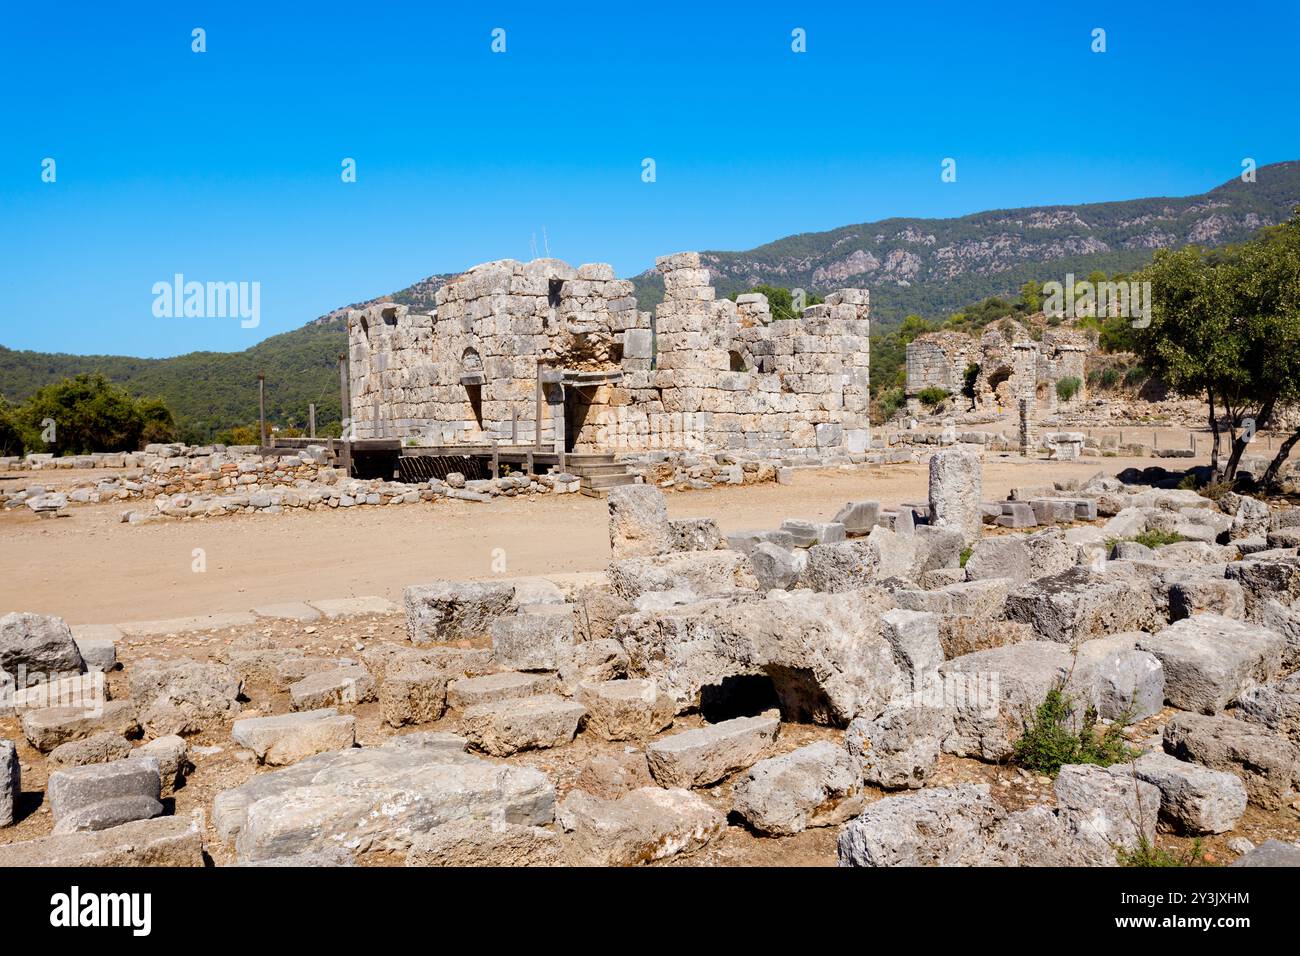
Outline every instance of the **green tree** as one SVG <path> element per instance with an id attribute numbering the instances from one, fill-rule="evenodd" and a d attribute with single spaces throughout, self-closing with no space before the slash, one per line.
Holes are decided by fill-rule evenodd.
<path id="1" fill-rule="evenodd" d="M 24 443 L 14 416 L 14 409 L 0 396 L 0 456 L 12 456 L 24 454 Z"/>
<path id="2" fill-rule="evenodd" d="M 36 391 L 16 412 L 14 418 L 28 451 L 43 450 L 59 455 L 107 451 L 137 451 L 142 445 L 146 429 L 155 434 L 162 434 L 169 425 L 174 430 L 171 414 L 159 400 L 136 400 L 125 390 L 112 384 L 102 374 L 88 373 L 48 385 Z"/>
<path id="3" fill-rule="evenodd" d="M 1151 326 L 1135 333 L 1135 344 L 1147 367 L 1179 394 L 1205 396 L 1213 438 L 1211 466 L 1219 470 L 1223 450 L 1219 411 L 1227 425 L 1228 455 L 1222 469 L 1224 480 L 1232 481 L 1251 437 L 1250 420 L 1256 430 L 1266 428 L 1280 404 L 1292 402 L 1300 395 L 1300 208 L 1293 219 L 1244 244 L 1211 253 L 1196 247 L 1158 253 L 1143 277 L 1152 282 L 1153 313 Z M 1300 435 L 1289 437 L 1264 476 L 1271 482 Z"/>

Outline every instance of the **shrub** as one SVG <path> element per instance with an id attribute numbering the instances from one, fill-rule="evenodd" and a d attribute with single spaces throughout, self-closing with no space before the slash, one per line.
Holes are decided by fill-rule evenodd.
<path id="1" fill-rule="evenodd" d="M 1183 852 L 1167 850 L 1153 845 L 1141 834 L 1138 847 L 1132 850 L 1119 849 L 1117 854 L 1120 865 L 1126 867 L 1187 867 L 1212 865 L 1206 857 L 1201 840 L 1197 839 Z"/>
<path id="2" fill-rule="evenodd" d="M 1125 387 L 1136 387 L 1142 384 L 1149 376 L 1145 368 L 1139 365 L 1129 368 L 1124 374 L 1123 380 Z"/>
<path id="3" fill-rule="evenodd" d="M 931 386 L 919 392 L 917 397 L 922 404 L 932 408 L 942 404 L 949 396 L 949 392 L 937 386 Z"/>
<path id="4" fill-rule="evenodd" d="M 905 403 L 905 393 L 902 387 L 887 390 L 881 394 L 878 400 L 880 419 L 880 423 L 888 422 L 895 414 Z"/>
<path id="5" fill-rule="evenodd" d="M 1085 710 L 1078 729 L 1074 730 L 1073 699 L 1064 692 L 1064 680 L 1049 692 L 1014 747 L 1013 761 L 1028 770 L 1053 776 L 1066 764 L 1091 764 L 1104 767 L 1136 758 L 1138 752 L 1127 746 L 1122 734 L 1124 717 L 1099 730 L 1097 710 L 1090 706 Z"/>
<path id="6" fill-rule="evenodd" d="M 1140 533 L 1129 539 L 1153 549 L 1165 545 L 1172 544 L 1187 540 L 1184 536 L 1175 532 L 1170 532 L 1159 530 L 1149 530 Z"/>
<path id="7" fill-rule="evenodd" d="M 37 391 L 13 413 L 12 419 L 28 451 L 39 450 L 61 455 L 108 451 L 135 451 L 150 441 L 175 439 L 176 429 L 172 414 L 160 399 L 138 399 L 100 374 L 83 374 L 47 385 Z"/>
<path id="8" fill-rule="evenodd" d="M 1078 377 L 1072 376 L 1060 379 L 1056 384 L 1056 392 L 1059 400 L 1063 402 L 1067 402 L 1077 395 L 1082 387 L 1082 383 Z"/>

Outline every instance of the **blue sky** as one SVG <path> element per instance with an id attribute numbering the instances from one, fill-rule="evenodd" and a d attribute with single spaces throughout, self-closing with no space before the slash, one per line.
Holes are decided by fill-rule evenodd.
<path id="1" fill-rule="evenodd" d="M 893 216 L 955 216 L 990 208 L 1199 193 L 1235 176 L 1245 155 L 1265 163 L 1300 158 L 1295 1 L 1242 7 L 1205 3 L 788 3 L 704 4 L 184 3 L 8 3 L 0 18 L 0 339 L 8 348 L 163 356 L 197 349 L 238 350 L 341 306 L 496 257 L 530 258 L 530 237 L 570 262 L 609 261 L 622 276 L 650 267 L 658 254 L 685 249 L 745 249 L 786 235 Z M 228 318 L 156 318 L 151 287 L 179 272 L 189 280 L 260 282 L 261 322 L 255 329 Z M 957 183 L 939 181 L 944 156 L 958 160 Z M 194 27 L 207 30 L 207 53 L 190 51 Z M 1106 29 L 1107 53 L 1089 50 L 1094 27 Z M 807 32 L 807 53 L 791 52 L 791 30 Z M 339 179 L 344 157 L 356 159 L 357 182 Z M 491 53 L 491 31 L 506 30 L 506 53 Z M 57 181 L 40 181 L 44 158 L 56 159 Z M 641 182 L 645 157 L 656 161 L 657 182 Z"/>

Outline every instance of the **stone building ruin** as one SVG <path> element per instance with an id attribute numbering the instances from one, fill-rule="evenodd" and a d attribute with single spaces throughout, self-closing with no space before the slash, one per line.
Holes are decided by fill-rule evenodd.
<path id="1" fill-rule="evenodd" d="M 920 394 L 927 389 L 937 388 L 970 404 L 972 400 L 977 411 L 1015 410 L 1020 399 L 1028 399 L 1035 408 L 1051 415 L 1060 405 L 1056 387 L 1062 379 L 1077 378 L 1080 387 L 1072 402 L 1086 399 L 1085 359 L 1097 347 L 1096 332 L 1070 328 L 1046 328 L 1036 341 L 1022 324 L 1010 318 L 988 326 L 978 339 L 963 332 L 945 331 L 921 334 L 907 346 L 905 395 L 909 414 L 920 414 L 923 409 Z"/>
<path id="2" fill-rule="evenodd" d="M 631 281 L 617 279 L 607 263 L 572 267 L 557 259 L 504 260 L 478 265 L 438 289 L 432 314 L 417 313 L 400 304 L 382 303 L 349 313 L 349 397 L 352 438 L 397 438 L 427 445 L 535 444 L 548 451 L 575 453 L 669 449 L 862 452 L 869 443 L 869 298 L 866 289 L 842 289 L 792 320 L 773 320 L 765 296 L 754 294 L 719 300 L 697 253 L 687 252 L 658 259 L 666 294 L 654 313 L 638 310 Z"/>

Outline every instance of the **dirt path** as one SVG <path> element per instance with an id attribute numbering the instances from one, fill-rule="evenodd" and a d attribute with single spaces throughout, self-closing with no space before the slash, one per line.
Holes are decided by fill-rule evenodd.
<path id="1" fill-rule="evenodd" d="M 0 614 L 13 609 L 58 614 L 72 623 L 113 623 L 245 610 L 265 603 L 377 594 L 399 601 L 404 587 L 437 578 L 484 578 L 494 576 L 493 557 L 503 557 L 510 576 L 600 571 L 609 561 L 605 501 L 577 495 L 499 500 L 487 505 L 459 502 L 187 520 L 140 526 L 119 523 L 123 504 L 73 506 L 67 518 L 39 519 L 23 508 L 0 514 Z M 775 526 L 786 516 L 828 520 L 847 500 L 876 499 L 888 506 L 927 498 L 927 467 L 923 464 L 797 472 L 791 485 L 770 484 L 668 495 L 672 517 L 715 517 L 724 530 Z M 1085 478 L 1102 469 L 1111 475 L 1131 464 L 1150 465 L 1150 460 L 1098 459 L 1068 463 L 1024 462 L 990 459 L 984 469 L 984 498 L 1003 498 L 1014 485 L 1040 485 L 1062 478 Z M 196 549 L 201 549 L 207 570 L 195 572 Z"/>

